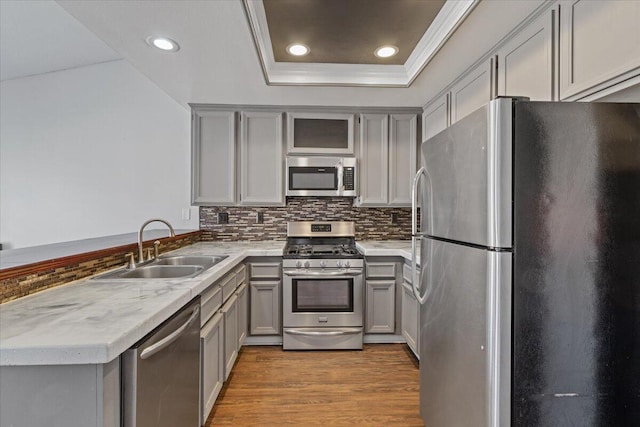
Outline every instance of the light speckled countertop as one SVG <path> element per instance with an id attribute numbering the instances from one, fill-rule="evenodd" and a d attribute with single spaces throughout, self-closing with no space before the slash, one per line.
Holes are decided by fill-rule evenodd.
<path id="1" fill-rule="evenodd" d="M 411 260 L 411 253 L 412 245 L 411 240 L 388 240 L 386 241 L 360 241 L 356 242 L 357 248 L 367 256 L 399 256 L 410 262 Z M 418 245 L 417 252 L 417 261 L 419 266 L 420 258 L 420 249 Z"/>
<path id="2" fill-rule="evenodd" d="M 285 241 L 240 243 L 202 242 L 176 250 L 170 254 L 215 255 L 229 256 L 215 266 L 193 278 L 183 279 L 130 279 L 100 280 L 86 279 L 44 291 L 0 305 L 0 366 L 22 365 L 93 364 L 107 363 L 117 357 L 246 258 L 254 256 L 282 256 Z M 358 247 L 367 256 L 400 256 L 410 260 L 411 254 L 411 241 L 363 241 L 357 243 Z"/>

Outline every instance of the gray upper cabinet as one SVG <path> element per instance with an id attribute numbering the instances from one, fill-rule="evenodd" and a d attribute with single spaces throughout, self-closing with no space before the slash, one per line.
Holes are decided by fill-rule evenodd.
<path id="1" fill-rule="evenodd" d="M 411 202 L 410 198 L 411 184 L 416 167 L 417 137 L 417 114 L 360 114 L 359 169 L 360 194 L 356 204 L 360 206 L 409 206 Z"/>
<path id="2" fill-rule="evenodd" d="M 618 84 L 622 86 L 633 83 L 630 79 L 635 78 L 635 84 L 640 80 L 640 1 L 630 1 L 626 0 L 610 1 L 569 0 L 560 2 L 561 21 L 560 26 L 561 41 L 560 48 L 560 100 L 574 100 Z"/>
<path id="3" fill-rule="evenodd" d="M 292 112 L 287 114 L 287 154 L 313 154 L 336 155 L 354 155 L 354 114 L 307 112 Z"/>
<path id="4" fill-rule="evenodd" d="M 462 79 L 452 86 L 450 95 L 451 105 L 450 111 L 452 124 L 489 102 L 494 96 L 494 58 L 491 58 L 478 66 L 467 74 Z"/>
<path id="5" fill-rule="evenodd" d="M 282 112 L 257 112 L 243 111 L 241 115 L 240 172 L 240 205 L 284 205 L 285 201 L 284 195 L 283 172 L 284 168 L 282 122 Z"/>
<path id="6" fill-rule="evenodd" d="M 388 201 L 388 187 L 389 171 L 388 167 L 389 151 L 388 114 L 362 114 L 360 118 L 359 165 L 360 170 L 359 174 L 360 192 L 358 204 L 362 206 L 375 206 L 386 205 Z"/>
<path id="7" fill-rule="evenodd" d="M 414 114 L 390 114 L 389 147 L 389 175 L 388 204 L 391 206 L 409 206 L 411 203 L 411 189 L 412 181 L 416 171 L 417 135 L 417 116 Z"/>
<path id="8" fill-rule="evenodd" d="M 422 141 L 425 141 L 448 127 L 449 123 L 449 93 L 446 93 L 430 104 L 424 111 L 422 118 Z"/>
<path id="9" fill-rule="evenodd" d="M 497 51 L 498 65 L 498 96 L 524 96 L 536 101 L 548 101 L 557 100 L 556 55 L 557 50 L 555 38 L 557 34 L 558 19 L 557 6 L 544 11 L 542 15 L 537 18 L 520 31 Z"/>
<path id="10" fill-rule="evenodd" d="M 192 116 L 192 204 L 197 205 L 213 204 L 218 205 L 233 205 L 236 201 L 236 189 L 235 185 L 236 167 L 236 138 L 235 113 L 227 111 L 193 111 Z"/>

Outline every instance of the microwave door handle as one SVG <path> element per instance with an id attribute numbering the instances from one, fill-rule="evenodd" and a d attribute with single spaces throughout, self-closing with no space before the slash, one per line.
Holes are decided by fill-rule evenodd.
<path id="1" fill-rule="evenodd" d="M 337 187 L 337 195 L 339 196 L 343 194 L 344 181 L 343 177 L 344 173 L 344 168 L 341 161 L 336 165 L 337 173 L 337 180 L 338 178 Z"/>

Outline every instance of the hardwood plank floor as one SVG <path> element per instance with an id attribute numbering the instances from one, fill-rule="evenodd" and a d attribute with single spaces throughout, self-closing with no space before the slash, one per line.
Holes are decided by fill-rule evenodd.
<path id="1" fill-rule="evenodd" d="M 209 427 L 222 426 L 423 426 L 419 413 L 419 376 L 417 363 L 405 344 L 366 344 L 363 351 L 284 351 L 279 347 L 263 346 L 243 347 L 230 377 L 223 389 L 205 425 Z"/>

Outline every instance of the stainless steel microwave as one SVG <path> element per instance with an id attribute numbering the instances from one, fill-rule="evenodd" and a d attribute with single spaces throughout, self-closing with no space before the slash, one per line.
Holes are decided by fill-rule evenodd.
<path id="1" fill-rule="evenodd" d="M 306 196 L 329 197 L 333 196 L 352 197 L 357 197 L 357 162 L 355 157 L 294 157 L 286 157 L 286 196 Z"/>

